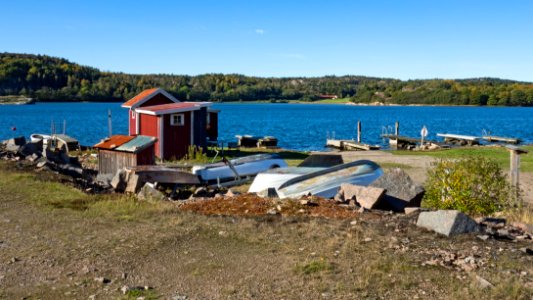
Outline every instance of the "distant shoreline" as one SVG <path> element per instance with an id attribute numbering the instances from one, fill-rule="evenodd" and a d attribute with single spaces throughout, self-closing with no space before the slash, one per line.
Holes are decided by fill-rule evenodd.
<path id="1" fill-rule="evenodd" d="M 0 96 L 0 105 L 24 105 L 35 104 L 36 100 L 35 99 L 23 96 Z"/>
<path id="2" fill-rule="evenodd" d="M 474 105 L 439 104 L 401 104 L 377 102 L 367 103 L 355 103 L 348 100 L 342 101 L 319 100 L 315 101 L 289 100 L 278 100 L 274 101 L 268 100 L 255 100 L 253 101 L 237 101 L 213 102 L 213 104 L 234 104 L 238 105 L 245 104 L 294 104 L 317 105 L 335 105 L 358 106 L 363 106 L 384 107 L 388 106 L 401 107 L 521 107 L 525 108 L 530 106 L 518 106 Z M 22 96 L 0 96 L 0 105 L 29 105 L 39 103 L 122 103 L 126 101 L 120 100 L 121 101 L 113 100 L 108 101 L 80 100 L 67 101 L 63 100 L 38 100 Z"/>

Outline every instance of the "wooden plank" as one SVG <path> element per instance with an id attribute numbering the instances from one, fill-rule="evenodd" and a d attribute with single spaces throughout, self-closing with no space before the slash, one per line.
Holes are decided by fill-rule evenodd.
<path id="1" fill-rule="evenodd" d="M 516 138 L 505 137 L 495 136 L 483 136 L 482 138 L 490 142 L 501 142 L 513 144 L 518 144 L 522 141 L 520 139 Z"/>
<path id="2" fill-rule="evenodd" d="M 464 135 L 452 134 L 445 134 L 437 133 L 437 136 L 446 138 L 459 140 L 474 141 L 479 141 L 480 139 L 479 137 L 473 136 Z"/>
<path id="3" fill-rule="evenodd" d="M 200 184 L 200 180 L 196 175 L 176 169 L 159 166 L 138 166 L 130 168 L 133 172 L 139 176 L 143 182 L 158 182 L 165 183 L 188 184 L 193 185 Z"/>

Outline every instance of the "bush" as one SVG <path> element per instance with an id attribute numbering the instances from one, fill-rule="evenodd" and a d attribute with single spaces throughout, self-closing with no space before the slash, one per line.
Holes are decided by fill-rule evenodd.
<path id="1" fill-rule="evenodd" d="M 440 209 L 455 209 L 469 214 L 478 215 L 488 215 L 510 206 L 516 201 L 518 196 L 513 196 L 511 186 L 508 182 L 499 165 L 493 160 L 481 157 L 471 157 L 457 160 L 441 160 L 434 163 L 428 174 L 428 179 L 426 183 L 426 193 L 424 199 L 424 204 L 429 207 Z"/>

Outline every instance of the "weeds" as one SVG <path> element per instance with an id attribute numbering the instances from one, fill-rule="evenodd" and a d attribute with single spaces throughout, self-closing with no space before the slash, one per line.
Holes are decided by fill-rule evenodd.
<path id="1" fill-rule="evenodd" d="M 332 267 L 334 266 L 322 258 L 319 260 L 315 260 L 303 265 L 297 265 L 295 269 L 296 272 L 299 273 L 303 274 L 308 275 L 321 272 L 324 271 L 332 271 L 334 267 Z"/>
<path id="2" fill-rule="evenodd" d="M 470 157 L 457 160 L 450 160 L 444 159 L 433 163 L 433 167 L 428 171 L 428 179 L 426 183 L 426 193 L 424 199 L 424 204 L 432 208 L 445 209 L 456 209 L 466 213 L 477 215 L 488 215 L 512 206 L 517 199 L 513 199 L 512 190 L 498 163 L 491 159 L 480 157 Z"/>

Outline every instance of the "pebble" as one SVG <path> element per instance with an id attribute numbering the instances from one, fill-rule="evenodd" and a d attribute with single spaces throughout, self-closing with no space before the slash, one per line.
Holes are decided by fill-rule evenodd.
<path id="1" fill-rule="evenodd" d="M 111 280 L 107 278 L 103 277 L 95 277 L 94 280 L 95 281 L 102 284 L 106 284 L 111 282 Z"/>

